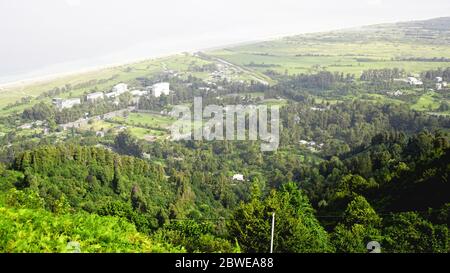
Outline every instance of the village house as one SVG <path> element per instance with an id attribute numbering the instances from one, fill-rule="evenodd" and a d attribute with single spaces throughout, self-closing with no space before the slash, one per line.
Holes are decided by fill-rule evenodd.
<path id="1" fill-rule="evenodd" d="M 124 126 L 120 125 L 122 126 L 117 126 L 114 128 L 118 131 L 123 131 L 127 129 L 127 126 Z"/>
<path id="2" fill-rule="evenodd" d="M 243 174 L 234 174 L 232 178 L 233 181 L 245 181 L 244 178 Z"/>
<path id="3" fill-rule="evenodd" d="M 442 89 L 447 87 L 447 82 L 442 80 L 444 79 L 441 77 L 435 77 L 435 83 L 436 81 L 435 86 L 436 90 L 442 90 Z"/>
<path id="4" fill-rule="evenodd" d="M 132 101 L 133 104 L 138 104 L 141 97 L 149 93 L 148 91 L 135 90 L 131 90 L 133 91 L 130 91 L 130 93 L 133 97 L 131 101 Z"/>
<path id="5" fill-rule="evenodd" d="M 388 91 L 387 94 L 391 96 L 395 96 L 397 97 L 403 95 L 403 92 L 399 90 L 395 90 L 397 91 Z"/>
<path id="6" fill-rule="evenodd" d="M 443 81 L 441 82 L 436 83 L 436 90 L 442 90 L 442 89 L 447 87 L 447 82 Z"/>
<path id="7" fill-rule="evenodd" d="M 311 110 L 316 111 L 325 111 L 326 109 L 327 108 L 315 107 L 310 107 Z"/>
<path id="8" fill-rule="evenodd" d="M 128 91 L 128 85 L 124 83 L 120 83 L 116 85 L 112 88 L 112 92 L 115 92 L 119 94 L 122 94 Z"/>
<path id="9" fill-rule="evenodd" d="M 209 87 L 199 87 L 199 90 L 205 91 L 209 91 L 212 89 Z"/>
<path id="10" fill-rule="evenodd" d="M 302 145 L 306 146 L 307 149 L 313 152 L 317 152 L 317 150 L 323 148 L 324 144 L 322 143 L 316 143 L 315 141 L 299 140 L 299 143 Z"/>
<path id="11" fill-rule="evenodd" d="M 134 90 L 130 91 L 130 92 L 133 97 L 140 97 L 145 95 L 148 94 L 148 91 Z"/>
<path id="12" fill-rule="evenodd" d="M 410 85 L 418 86 L 419 85 L 423 85 L 423 82 L 420 80 L 414 77 L 408 77 L 407 80 Z"/>
<path id="13" fill-rule="evenodd" d="M 87 101 L 92 103 L 100 99 L 103 99 L 104 95 L 104 93 L 102 92 L 94 92 L 96 93 L 91 93 L 86 96 L 86 99 Z"/>
<path id="14" fill-rule="evenodd" d="M 123 83 L 118 83 L 120 84 L 115 85 L 109 93 L 105 94 L 105 96 L 109 98 L 113 98 L 117 97 L 126 92 L 128 92 L 128 85 Z"/>
<path id="15" fill-rule="evenodd" d="M 31 123 L 27 123 L 25 124 L 24 124 L 18 127 L 20 129 L 31 129 L 33 125 Z"/>
<path id="16" fill-rule="evenodd" d="M 169 95 L 170 91 L 170 84 L 167 82 L 161 82 L 151 85 L 153 86 L 147 87 L 147 90 L 151 92 L 151 95 L 155 97 L 159 97 L 163 94 L 165 95 Z"/>
<path id="17" fill-rule="evenodd" d="M 66 99 L 58 98 L 53 98 L 52 103 L 60 110 L 68 108 L 72 108 L 73 106 L 81 104 L 81 99 L 79 98 Z"/>

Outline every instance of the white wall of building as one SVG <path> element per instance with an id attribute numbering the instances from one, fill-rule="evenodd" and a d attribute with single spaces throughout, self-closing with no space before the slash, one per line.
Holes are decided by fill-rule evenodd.
<path id="1" fill-rule="evenodd" d="M 88 102 L 93 102 L 99 99 L 102 99 L 104 96 L 103 92 L 94 92 L 96 93 L 92 93 L 88 94 L 86 98 Z"/>
<path id="2" fill-rule="evenodd" d="M 153 85 L 152 84 L 151 91 L 153 96 L 155 97 L 159 97 L 163 94 L 165 95 L 169 95 L 170 91 L 170 84 L 167 82 L 160 82 L 162 83 L 157 83 Z"/>

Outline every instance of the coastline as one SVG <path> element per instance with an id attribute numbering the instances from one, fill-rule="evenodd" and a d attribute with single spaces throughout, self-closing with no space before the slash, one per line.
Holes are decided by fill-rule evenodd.
<path id="1" fill-rule="evenodd" d="M 34 84 L 45 83 L 58 79 L 102 70 L 116 68 L 121 66 L 130 65 L 142 62 L 154 60 L 186 53 L 191 53 L 202 51 L 206 52 L 219 49 L 240 46 L 255 43 L 280 39 L 293 35 L 285 33 L 286 34 L 273 35 L 266 37 L 245 41 L 220 44 L 204 48 L 198 48 L 183 50 L 175 50 L 171 52 L 151 55 L 152 56 L 141 57 L 122 61 L 112 62 L 108 64 L 87 66 L 79 69 L 67 69 L 69 71 L 52 73 L 43 73 L 43 75 L 31 76 L 24 76 L 24 78 L 19 80 L 14 80 L 7 82 L 0 82 L 0 92 L 3 92 L 13 88 L 29 86 Z M 40 73 L 36 71 L 27 74 Z"/>
<path id="2" fill-rule="evenodd" d="M 146 61 L 149 61 L 171 56 L 172 56 L 184 53 L 179 51 L 165 54 L 160 54 L 148 57 L 125 61 L 112 63 L 109 64 L 92 66 L 73 70 L 65 72 L 55 73 L 50 73 L 46 75 L 28 77 L 21 80 L 12 81 L 3 83 L 0 83 L 0 92 L 6 91 L 8 89 L 15 88 L 21 86 L 25 86 L 42 83 L 46 83 L 54 80 L 76 75 L 99 71 L 102 70 L 115 68 L 126 65 L 130 65 Z M 190 53 L 195 51 L 183 51 Z"/>

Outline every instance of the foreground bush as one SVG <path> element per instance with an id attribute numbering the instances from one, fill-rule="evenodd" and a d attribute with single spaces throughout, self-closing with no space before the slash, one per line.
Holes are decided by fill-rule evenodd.
<path id="1" fill-rule="evenodd" d="M 174 248 L 167 244 L 155 242 L 148 237 L 142 234 L 137 232 L 135 226 L 123 219 L 107 216 L 99 216 L 94 214 L 82 213 L 58 215 L 44 210 L 18 209 L 0 208 L 0 252 L 73 252 L 71 245 L 79 245 L 80 251 L 89 253 L 96 252 L 181 252 L 184 250 L 179 248 Z"/>

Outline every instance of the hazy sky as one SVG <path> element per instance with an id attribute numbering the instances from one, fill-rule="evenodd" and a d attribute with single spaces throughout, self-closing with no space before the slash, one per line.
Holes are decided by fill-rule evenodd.
<path id="1" fill-rule="evenodd" d="M 180 51 L 207 48 L 213 46 L 290 34 L 318 31 L 361 25 L 386 22 L 425 19 L 450 15 L 450 0 L 315 0 L 311 1 L 293 0 L 103 0 L 0 0 L 0 82 L 28 76 L 49 73 L 63 72 L 88 66 L 101 65 Z"/>

